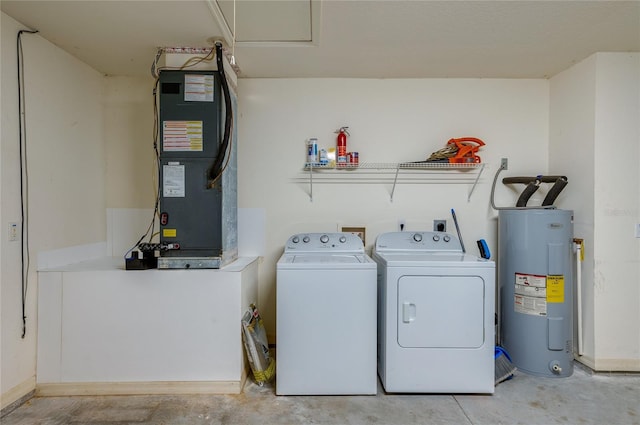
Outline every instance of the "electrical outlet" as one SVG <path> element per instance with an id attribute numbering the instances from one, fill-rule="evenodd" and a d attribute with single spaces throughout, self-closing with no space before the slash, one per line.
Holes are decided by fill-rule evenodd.
<path id="1" fill-rule="evenodd" d="M 362 240 L 364 245 L 366 245 L 365 237 L 366 229 L 365 227 L 343 227 L 342 226 L 341 231 L 345 233 L 349 233 L 353 234 L 357 236 Z"/>
<path id="2" fill-rule="evenodd" d="M 635 226 L 635 236 L 636 238 L 640 238 L 640 223 L 637 223 Z"/>
<path id="3" fill-rule="evenodd" d="M 19 237 L 18 234 L 18 224 L 14 222 L 10 222 L 9 225 L 9 241 L 17 241 Z"/>
<path id="4" fill-rule="evenodd" d="M 507 170 L 508 168 L 508 158 L 501 158 L 501 167 L 503 170 Z"/>
<path id="5" fill-rule="evenodd" d="M 398 231 L 404 231 L 406 227 L 406 220 L 404 219 L 399 219 L 398 222 Z"/>
<path id="6" fill-rule="evenodd" d="M 437 232 L 446 232 L 446 220 L 434 220 L 433 223 L 433 230 Z"/>

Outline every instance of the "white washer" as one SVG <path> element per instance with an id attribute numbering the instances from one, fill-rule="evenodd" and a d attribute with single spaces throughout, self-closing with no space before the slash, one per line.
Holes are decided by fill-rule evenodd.
<path id="1" fill-rule="evenodd" d="M 378 263 L 378 372 L 386 392 L 427 393 L 494 393 L 495 262 L 463 253 L 459 240 L 453 235 L 443 232 L 395 232 L 378 235 L 372 258 Z"/>
<path id="2" fill-rule="evenodd" d="M 365 253 L 362 240 L 355 235 L 346 233 L 310 233 L 291 236 L 287 241 L 284 252 L 277 264 L 277 294 L 276 395 L 312 395 L 377 394 L 376 353 L 376 324 L 377 292 L 376 263 Z"/>

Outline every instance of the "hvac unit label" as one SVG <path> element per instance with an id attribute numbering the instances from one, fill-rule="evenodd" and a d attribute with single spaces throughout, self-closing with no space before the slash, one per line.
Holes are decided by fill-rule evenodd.
<path id="1" fill-rule="evenodd" d="M 214 75 L 202 75 L 186 74 L 185 77 L 184 101 L 209 102 L 214 102 Z"/>
<path id="2" fill-rule="evenodd" d="M 173 151 L 203 151 L 203 121 L 163 121 L 163 130 L 162 147 L 164 152 Z"/>
<path id="3" fill-rule="evenodd" d="M 185 197 L 185 165 L 170 165 L 163 165 L 163 197 Z"/>

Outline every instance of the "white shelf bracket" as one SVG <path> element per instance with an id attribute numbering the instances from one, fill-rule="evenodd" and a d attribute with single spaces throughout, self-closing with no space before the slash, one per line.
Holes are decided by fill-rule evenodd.
<path id="1" fill-rule="evenodd" d="M 468 196 L 467 202 L 470 202 L 471 197 L 476 187 L 480 177 L 484 169 L 485 165 L 484 163 L 482 164 L 481 164 L 475 180 Z"/>
<path id="2" fill-rule="evenodd" d="M 313 165 L 314 164 L 310 163 L 308 168 L 309 170 L 309 192 L 310 202 L 313 202 Z"/>
<path id="3" fill-rule="evenodd" d="M 396 167 L 396 171 L 393 184 L 392 189 L 390 196 L 390 202 L 393 202 L 393 198 L 397 181 L 400 168 L 400 164 L 399 163 Z"/>

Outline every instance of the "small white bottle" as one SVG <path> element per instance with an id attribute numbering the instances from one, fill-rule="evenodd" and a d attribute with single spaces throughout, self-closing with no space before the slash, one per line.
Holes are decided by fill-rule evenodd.
<path id="1" fill-rule="evenodd" d="M 325 149 L 321 149 L 319 155 L 319 159 L 320 165 L 328 165 L 329 162 L 328 157 L 327 150 Z"/>

